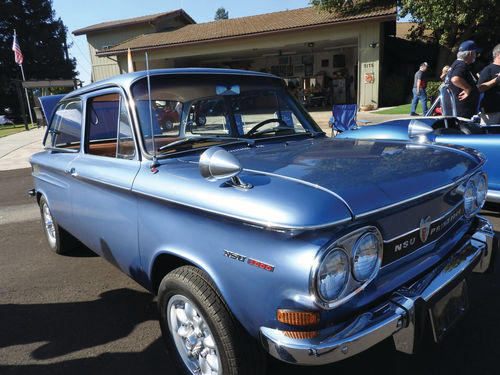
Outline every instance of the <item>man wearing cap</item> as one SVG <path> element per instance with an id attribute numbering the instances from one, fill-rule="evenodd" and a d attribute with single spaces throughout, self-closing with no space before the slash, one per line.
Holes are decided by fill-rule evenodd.
<path id="1" fill-rule="evenodd" d="M 497 44 L 492 51 L 493 58 L 493 62 L 487 66 L 481 71 L 479 80 L 478 81 L 478 88 L 480 93 L 484 93 L 484 96 L 480 103 L 481 119 L 481 123 L 486 124 L 500 124 L 500 44 Z"/>
<path id="2" fill-rule="evenodd" d="M 423 114 L 425 115 L 427 111 L 427 98 L 426 87 L 427 81 L 426 72 L 428 68 L 429 64 L 426 62 L 422 62 L 419 69 L 415 74 L 414 78 L 413 91 L 412 89 L 413 95 L 410 116 L 417 116 L 416 109 L 419 99 L 422 105 Z"/>
<path id="3" fill-rule="evenodd" d="M 458 117 L 470 118 L 477 113 L 479 97 L 479 92 L 476 86 L 476 80 L 470 69 L 471 64 L 474 63 L 477 54 L 480 50 L 473 40 L 467 40 L 460 45 L 457 55 L 457 60 L 451 66 L 447 74 L 446 80 L 449 84 L 450 88 L 454 94 L 457 112 Z"/>

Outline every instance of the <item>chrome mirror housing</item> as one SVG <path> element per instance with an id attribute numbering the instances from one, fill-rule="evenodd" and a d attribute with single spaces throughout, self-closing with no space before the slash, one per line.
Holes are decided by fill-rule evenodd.
<path id="1" fill-rule="evenodd" d="M 237 175 L 241 172 L 242 168 L 238 160 L 230 153 L 226 150 L 220 147 L 215 146 L 208 149 L 200 155 L 199 166 L 200 174 L 209 181 L 214 181 L 224 179 L 231 179 L 230 184 L 237 187 L 248 189 L 252 187 L 252 185 L 243 183 L 238 177 Z"/>
<path id="2" fill-rule="evenodd" d="M 427 135 L 433 132 L 435 130 L 430 126 L 428 125 L 423 122 L 413 119 L 410 123 L 408 127 L 408 132 L 409 138 L 413 138 L 425 135 Z"/>

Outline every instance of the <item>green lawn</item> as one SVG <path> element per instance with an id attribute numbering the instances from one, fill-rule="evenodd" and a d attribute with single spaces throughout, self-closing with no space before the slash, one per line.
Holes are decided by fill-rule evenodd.
<path id="1" fill-rule="evenodd" d="M 380 114 L 397 114 L 408 115 L 410 114 L 411 106 L 411 102 L 410 104 L 406 104 L 395 107 L 390 109 L 373 112 L 373 113 Z M 422 109 L 420 101 L 417 106 L 416 114 L 422 114 Z M 428 103 L 428 107 L 429 109 L 431 104 L 429 101 Z"/>
<path id="2" fill-rule="evenodd" d="M 17 133 L 24 131 L 25 131 L 25 127 L 24 124 L 16 124 L 14 125 L 0 125 L 0 137 L 2 137 Z M 32 124 L 28 127 L 31 129 L 37 126 L 35 125 L 37 124 Z"/>

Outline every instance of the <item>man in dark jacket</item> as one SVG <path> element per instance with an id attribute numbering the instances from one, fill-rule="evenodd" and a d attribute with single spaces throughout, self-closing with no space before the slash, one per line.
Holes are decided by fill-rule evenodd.
<path id="1" fill-rule="evenodd" d="M 478 86 L 479 92 L 484 93 L 484 97 L 481 101 L 480 107 L 481 115 L 481 122 L 485 124 L 500 124 L 500 84 L 499 86 L 500 78 L 500 44 L 497 44 L 494 48 L 492 53 L 493 57 L 493 62 L 487 66 L 481 71 L 479 80 L 478 81 Z"/>
<path id="2" fill-rule="evenodd" d="M 471 64 L 474 63 L 477 54 L 480 50 L 473 40 L 469 40 L 462 43 L 457 54 L 457 59 L 451 66 L 447 74 L 447 80 L 454 95 L 457 109 L 457 115 L 460 117 L 470 118 L 476 114 L 477 112 L 479 97 L 479 92 L 476 84 L 476 80 L 470 69 Z"/>

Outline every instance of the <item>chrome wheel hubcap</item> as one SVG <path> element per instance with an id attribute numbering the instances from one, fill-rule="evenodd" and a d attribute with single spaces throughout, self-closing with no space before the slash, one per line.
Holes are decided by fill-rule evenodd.
<path id="1" fill-rule="evenodd" d="M 167 317 L 169 328 L 178 352 L 185 364 L 192 374 L 201 375 L 214 375 L 222 373 L 220 357 L 213 335 L 205 319 L 199 312 L 191 301 L 182 295 L 174 295 L 169 301 L 167 309 Z"/>
<path id="2" fill-rule="evenodd" d="M 56 235 L 55 226 L 53 220 L 50 210 L 47 204 L 45 202 L 42 207 L 42 217 L 44 224 L 45 229 L 50 246 L 53 247 L 56 245 L 56 240 L 57 242 Z"/>

